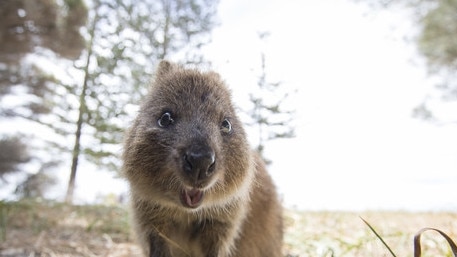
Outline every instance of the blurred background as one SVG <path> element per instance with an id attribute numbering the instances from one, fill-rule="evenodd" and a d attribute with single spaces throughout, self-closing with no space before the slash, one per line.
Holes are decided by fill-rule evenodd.
<path id="1" fill-rule="evenodd" d="M 166 59 L 189 66 L 219 72 L 231 89 L 242 120 L 246 126 L 252 147 L 261 153 L 267 162 L 286 206 L 306 210 L 356 210 L 457 211 L 457 0 L 319 0 L 261 0 L 246 1 L 236 0 L 157 0 L 151 1 L 113 0 L 2 0 L 0 8 L 0 200 L 17 200 L 23 198 L 41 198 L 80 204 L 125 202 L 128 197 L 127 185 L 119 176 L 122 135 L 133 119 L 159 60 Z"/>

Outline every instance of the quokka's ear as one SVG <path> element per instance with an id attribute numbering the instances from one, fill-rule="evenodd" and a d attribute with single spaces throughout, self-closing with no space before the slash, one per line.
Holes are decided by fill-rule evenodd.
<path id="1" fill-rule="evenodd" d="M 167 74 L 172 71 L 177 67 L 177 65 L 166 60 L 162 60 L 159 64 L 156 72 L 158 76 L 164 75 Z"/>
<path id="2" fill-rule="evenodd" d="M 218 81 L 221 81 L 222 79 L 219 73 L 213 71 L 209 71 L 211 72 L 208 72 L 208 75 L 214 79 Z"/>

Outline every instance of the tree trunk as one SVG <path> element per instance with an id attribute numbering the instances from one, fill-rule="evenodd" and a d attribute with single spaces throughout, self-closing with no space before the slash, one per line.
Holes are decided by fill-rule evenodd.
<path id="1" fill-rule="evenodd" d="M 90 33 L 90 38 L 89 43 L 87 47 L 88 52 L 86 61 L 84 69 L 84 78 L 82 90 L 80 96 L 80 102 L 79 113 L 77 123 L 77 128 L 75 134 L 75 140 L 74 147 L 72 153 L 72 160 L 70 176 L 67 189 L 65 200 L 66 203 L 72 203 L 74 193 L 76 176 L 81 147 L 80 143 L 82 128 L 84 121 L 84 117 L 87 112 L 86 99 L 88 85 L 89 75 L 90 77 L 89 70 L 90 60 L 92 56 L 92 49 L 96 26 L 98 19 L 98 5 L 95 10 L 95 15 Z"/>
<path id="2" fill-rule="evenodd" d="M 81 146 L 80 148 L 80 143 L 82 128 L 84 121 L 84 115 L 87 111 L 86 103 L 85 99 L 87 90 L 88 67 L 90 62 L 91 50 L 89 50 L 86 62 L 84 82 L 83 83 L 83 87 L 80 96 L 80 102 L 79 113 L 77 123 L 77 128 L 75 134 L 75 140 L 74 147 L 72 153 L 72 160 L 70 177 L 67 189 L 66 197 L 64 202 L 72 203 L 75 186 L 75 181 L 80 152 Z"/>

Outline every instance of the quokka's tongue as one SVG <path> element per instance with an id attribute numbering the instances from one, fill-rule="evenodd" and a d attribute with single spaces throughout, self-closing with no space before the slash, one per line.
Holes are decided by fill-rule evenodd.
<path id="1" fill-rule="evenodd" d="M 184 189 L 182 192 L 181 197 L 181 201 L 184 206 L 191 208 L 197 208 L 202 202 L 204 194 L 203 191 L 201 191 L 197 189 L 192 189 L 188 190 Z"/>

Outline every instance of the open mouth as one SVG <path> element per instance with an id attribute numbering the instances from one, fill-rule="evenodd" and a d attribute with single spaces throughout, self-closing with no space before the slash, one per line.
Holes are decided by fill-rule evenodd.
<path id="1" fill-rule="evenodd" d="M 183 189 L 181 192 L 180 198 L 181 202 L 185 207 L 192 208 L 196 208 L 200 206 L 202 202 L 204 196 L 204 192 L 198 189 L 193 188 L 191 189 Z"/>

